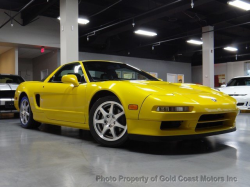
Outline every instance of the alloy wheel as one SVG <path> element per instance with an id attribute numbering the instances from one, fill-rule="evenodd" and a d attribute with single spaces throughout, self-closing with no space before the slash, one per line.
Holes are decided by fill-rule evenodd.
<path id="1" fill-rule="evenodd" d="M 114 141 L 118 140 L 123 137 L 127 130 L 126 120 L 124 110 L 122 106 L 122 105 L 117 102 L 113 101 L 108 101 L 103 103 L 95 110 L 95 112 L 93 118 L 93 122 L 94 128 L 99 137 L 104 140 L 109 141 Z"/>
<path id="2" fill-rule="evenodd" d="M 25 98 L 21 103 L 20 112 L 20 116 L 21 122 L 25 125 L 28 123 L 30 115 L 30 108 L 29 103 Z"/>

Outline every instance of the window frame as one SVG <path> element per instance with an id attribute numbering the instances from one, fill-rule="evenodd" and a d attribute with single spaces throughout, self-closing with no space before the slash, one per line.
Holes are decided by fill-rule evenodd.
<path id="1" fill-rule="evenodd" d="M 54 76 L 64 68 L 67 66 L 69 66 L 73 64 L 73 65 L 75 64 L 80 65 L 81 68 L 83 73 L 81 76 L 81 80 L 82 79 L 84 80 L 81 82 L 78 81 L 80 85 L 81 84 L 87 83 L 86 78 L 84 73 L 82 64 L 79 62 L 71 62 L 73 63 L 66 64 L 64 65 L 53 74 L 48 81 L 48 83 L 64 83 L 61 81 L 53 81 Z"/>
<path id="2" fill-rule="evenodd" d="M 102 82 L 102 80 L 98 81 L 93 80 L 92 76 L 91 76 L 89 71 L 91 71 L 86 67 L 87 63 L 92 63 L 96 62 L 103 63 L 110 63 L 119 64 L 123 64 L 129 67 L 133 70 L 135 69 L 136 70 L 143 73 L 148 75 L 148 76 L 153 78 L 154 79 L 150 81 L 160 81 L 159 79 L 155 77 L 140 69 L 134 67 L 128 64 L 124 63 L 113 62 L 109 61 L 104 61 L 96 60 L 94 61 L 83 61 L 83 66 L 85 70 L 87 77 L 88 75 L 89 82 Z M 108 80 L 111 81 L 113 80 Z M 118 81 L 117 79 L 116 81 Z M 138 81 L 140 81 L 139 79 Z"/>

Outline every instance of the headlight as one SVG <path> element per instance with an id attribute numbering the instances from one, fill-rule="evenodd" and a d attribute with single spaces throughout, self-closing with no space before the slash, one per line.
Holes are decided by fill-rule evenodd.
<path id="1" fill-rule="evenodd" d="M 248 94 L 229 94 L 229 96 L 246 96 Z"/>
<path id="2" fill-rule="evenodd" d="M 173 106 L 169 107 L 165 106 L 161 106 L 156 108 L 158 109 L 155 111 L 162 112 L 186 112 L 190 111 L 189 108 L 189 107 L 184 106 L 186 107 L 171 107 Z"/>

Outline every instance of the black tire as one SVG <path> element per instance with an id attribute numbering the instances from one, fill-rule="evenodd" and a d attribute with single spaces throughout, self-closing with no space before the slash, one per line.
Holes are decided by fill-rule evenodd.
<path id="1" fill-rule="evenodd" d="M 41 123 L 38 122 L 33 119 L 33 115 L 30 105 L 29 98 L 28 100 L 27 96 L 25 96 L 21 98 L 20 107 L 19 105 L 20 111 L 20 119 L 21 127 L 25 128 L 26 129 L 36 128 L 40 126 Z M 30 114 L 29 115 L 26 119 L 25 121 L 23 117 L 24 116 L 24 112 L 22 108 L 24 106 L 21 106 L 24 102 L 28 104 L 29 107 L 24 111 L 26 111 Z"/>
<path id="2" fill-rule="evenodd" d="M 113 96 L 108 96 L 101 98 L 95 102 L 90 111 L 89 118 L 89 125 L 91 133 L 94 139 L 99 143 L 104 146 L 111 147 L 118 147 L 122 145 L 126 142 L 128 138 L 126 120 L 126 119 L 123 107 L 121 111 L 121 108 L 122 106 L 118 98 Z M 123 114 L 116 119 L 115 114 L 111 116 L 114 119 L 110 119 L 109 122 L 97 124 L 95 127 L 94 119 L 95 115 L 102 116 L 103 119 L 100 119 L 105 121 L 105 118 L 99 110 L 99 114 L 98 112 L 100 106 L 101 108 L 103 104 L 107 103 L 107 106 L 110 101 L 112 105 L 113 103 L 114 109 L 113 111 L 115 111 L 115 107 L 117 108 L 116 111 L 120 112 L 123 110 Z M 102 127 L 106 126 L 107 127 L 106 134 L 104 133 L 102 138 L 101 139 L 100 132 L 104 129 L 98 129 L 102 126 Z M 120 124 L 121 124 L 125 127 L 123 128 L 119 128 Z M 108 134 L 112 135 L 113 139 L 109 136 L 108 135 Z M 113 136 L 113 132 L 115 135 L 117 136 Z M 109 109 L 110 111 L 111 106 L 111 104 Z M 97 125 L 101 126 L 98 128 Z M 112 127 L 113 129 L 111 133 L 111 131 Z M 116 141 L 116 138 L 120 138 L 118 139 Z M 118 125 L 119 123 L 119 126 L 115 126 Z M 108 114 L 107 117 L 109 117 Z M 113 125 L 110 124 L 113 123 Z M 119 114 L 118 112 L 117 115 Z"/>

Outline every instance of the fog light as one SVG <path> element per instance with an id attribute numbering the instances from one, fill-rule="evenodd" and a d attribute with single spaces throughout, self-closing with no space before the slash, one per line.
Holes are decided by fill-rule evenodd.
<path id="1" fill-rule="evenodd" d="M 160 112 L 188 112 L 189 111 L 189 107 L 164 107 L 160 106 L 162 107 L 157 107 L 157 111 Z"/>

